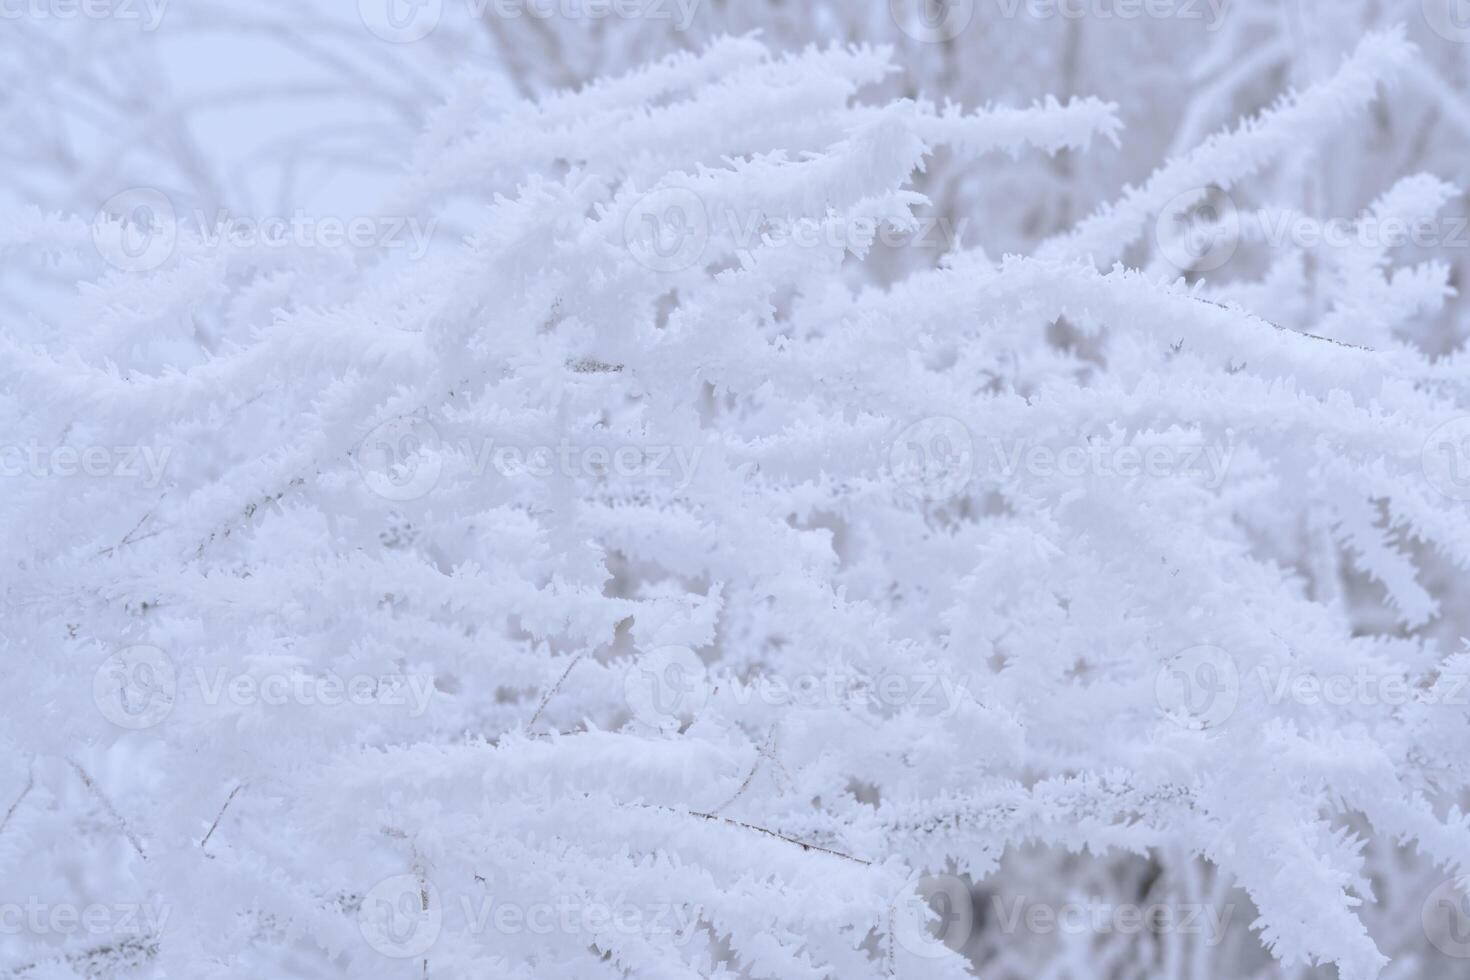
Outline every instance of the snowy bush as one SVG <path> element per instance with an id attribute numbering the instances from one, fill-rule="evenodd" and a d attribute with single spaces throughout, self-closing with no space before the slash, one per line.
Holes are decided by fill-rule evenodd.
<path id="1" fill-rule="evenodd" d="M 1452 976 L 1470 960 L 1470 666 L 1462 592 L 1470 558 L 1470 421 L 1456 276 L 1466 246 L 1453 136 L 1408 121 L 1464 112 L 1425 51 L 1357 9 L 1294 55 L 1284 39 L 1316 15 L 1303 3 L 1229 11 L 1197 46 L 1158 52 L 1156 73 L 1210 51 L 1203 84 L 1162 91 L 1146 60 L 1159 23 L 1105 25 L 1118 47 L 1033 60 L 1008 88 L 960 34 L 936 37 L 882 6 L 731 11 L 688 51 L 645 23 L 498 22 L 496 59 L 442 73 L 416 142 L 390 195 L 320 214 L 296 206 L 232 211 L 178 135 L 169 178 L 99 190 L 37 154 L 15 164 L 54 183 L 17 186 L 4 224 L 5 628 L 7 774 L 0 788 L 0 967 L 22 977 L 1049 977 Z M 1131 121 L 1153 100 L 1181 122 L 1141 135 L 1155 165 L 1129 186 Z M 1278 94 L 1258 94 L 1261 72 L 1208 77 L 1252 44 Z M 1032 16 L 1005 21 L 1020 33 L 1081 28 Z M 587 82 L 573 41 L 611 62 Z M 110 37 L 117 24 L 76 23 L 72 41 Z M 515 31 L 532 30 L 563 53 L 539 55 Z"/>

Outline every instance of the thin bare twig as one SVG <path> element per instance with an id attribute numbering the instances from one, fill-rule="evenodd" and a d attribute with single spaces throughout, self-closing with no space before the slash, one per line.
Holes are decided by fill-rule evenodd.
<path id="1" fill-rule="evenodd" d="M 685 811 L 691 816 L 710 821 L 716 821 L 762 834 L 799 846 L 805 851 L 816 851 L 847 860 L 865 866 L 871 866 L 872 862 L 837 850 L 801 840 L 761 826 L 732 818 L 696 811 Z"/>
<path id="2" fill-rule="evenodd" d="M 527 725 L 527 730 L 531 729 L 540 718 L 550 699 L 557 692 L 572 670 L 585 656 L 585 651 L 573 658 L 561 676 L 551 688 L 547 690 L 534 714 Z"/>
<path id="3" fill-rule="evenodd" d="M 761 764 L 770 754 L 774 741 L 779 723 L 773 724 L 763 745 L 758 749 L 757 756 L 745 778 L 733 795 L 718 807 L 714 808 L 711 812 L 717 814 L 731 805 L 749 788 Z"/>
<path id="4" fill-rule="evenodd" d="M 241 782 L 233 789 L 224 802 L 211 826 L 199 845 L 202 849 L 206 846 L 209 840 L 219 825 L 226 811 L 237 794 L 244 788 L 245 783 Z"/>
<path id="5" fill-rule="evenodd" d="M 147 856 L 140 842 L 125 820 L 87 772 L 73 757 L 67 757 L 66 761 L 73 767 L 85 785 L 96 797 L 105 809 L 117 822 L 126 838 L 141 858 L 147 861 Z"/>
<path id="6" fill-rule="evenodd" d="M 19 806 L 31 791 L 34 785 L 34 773 L 32 769 L 28 774 L 27 783 L 17 798 L 8 809 L 3 820 L 0 820 L 0 833 L 2 833 L 10 821 Z"/>
<path id="7" fill-rule="evenodd" d="M 872 862 L 847 853 L 799 839 L 752 823 L 701 811 L 685 810 L 654 804 L 640 803 L 624 805 L 641 808 L 658 810 L 674 814 L 681 814 L 708 821 L 718 822 L 766 835 L 800 847 L 805 851 L 816 851 L 840 858 L 865 866 L 871 866 Z"/>
<path id="8" fill-rule="evenodd" d="M 133 543 L 133 536 L 153 514 L 153 510 L 151 508 L 142 516 L 117 545 L 103 549 L 97 553 L 97 556 L 109 555 L 125 546 Z"/>

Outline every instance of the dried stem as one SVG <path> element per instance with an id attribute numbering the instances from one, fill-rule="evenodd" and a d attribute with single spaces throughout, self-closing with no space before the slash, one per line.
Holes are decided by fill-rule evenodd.
<path id="1" fill-rule="evenodd" d="M 226 811 L 238 793 L 244 788 L 245 783 L 238 783 L 230 793 L 224 802 L 211 826 L 199 845 L 202 849 L 206 846 L 209 840 L 219 825 Z"/>
<path id="2" fill-rule="evenodd" d="M 142 859 L 147 860 L 147 856 L 139 840 L 125 820 L 87 772 L 74 758 L 67 757 L 66 761 L 73 767 L 85 785 L 94 795 L 113 819 L 117 822 L 123 833 L 133 848 Z"/>

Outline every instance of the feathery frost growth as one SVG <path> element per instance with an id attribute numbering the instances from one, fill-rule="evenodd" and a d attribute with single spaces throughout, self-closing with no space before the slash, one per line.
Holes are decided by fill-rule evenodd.
<path id="1" fill-rule="evenodd" d="M 960 106 L 893 94 L 906 74 L 890 47 L 838 44 L 781 52 L 757 35 L 728 36 L 586 85 L 507 102 L 496 76 L 465 69 L 433 114 L 373 241 L 330 241 L 330 229 L 211 225 L 162 191 L 128 191 L 98 221 L 18 208 L 0 229 L 7 261 L 44 280 L 82 283 L 6 309 L 0 392 L 9 426 L 5 512 L 6 779 L 0 804 L 0 903 L 103 907 L 108 929 L 3 930 L 0 965 L 23 977 L 1186 977 L 1285 976 L 1316 964 L 1347 979 L 1447 974 L 1470 944 L 1438 927 L 1470 862 L 1470 661 L 1454 623 L 1470 559 L 1464 357 L 1431 350 L 1421 329 L 1455 298 L 1450 266 L 1430 253 L 1404 260 L 1382 229 L 1434 221 L 1460 193 L 1438 175 L 1403 169 L 1345 213 L 1323 216 L 1283 193 L 1307 148 L 1343 143 L 1421 67 L 1402 31 L 1381 31 L 1238 124 L 1222 118 L 1115 200 L 1015 253 L 987 252 L 986 191 L 962 180 L 998 154 L 1027 169 L 1125 152 L 1119 105 L 1088 96 Z"/>

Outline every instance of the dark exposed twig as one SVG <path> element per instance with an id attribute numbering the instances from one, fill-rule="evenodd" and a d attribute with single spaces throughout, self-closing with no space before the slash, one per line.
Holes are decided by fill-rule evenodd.
<path id="1" fill-rule="evenodd" d="M 528 730 L 533 727 L 540 718 L 550 699 L 557 692 L 572 670 L 584 657 L 586 653 L 579 653 L 568 665 L 558 680 L 548 689 L 527 725 Z"/>
<path id="2" fill-rule="evenodd" d="M 717 814 L 731 805 L 748 789 L 752 782 L 763 761 L 768 758 L 776 735 L 778 723 L 772 725 L 764 744 L 758 749 L 757 756 L 750 769 L 739 787 L 732 796 L 719 806 L 715 808 L 710 812 Z"/>
<path id="3" fill-rule="evenodd" d="M 127 839 L 140 858 L 147 860 L 147 856 L 139 840 L 125 820 L 87 772 L 74 758 L 67 757 L 67 761 L 77 773 L 85 785 L 94 795 L 108 813 L 118 824 Z"/>
<path id="4" fill-rule="evenodd" d="M 34 773 L 32 770 L 28 775 L 27 783 L 15 801 L 11 804 L 4 817 L 0 822 L 0 832 L 4 831 L 17 809 L 31 791 L 34 785 Z"/>
<path id="5" fill-rule="evenodd" d="M 245 784 L 243 782 L 238 784 L 230 793 L 224 802 L 211 826 L 199 845 L 202 849 L 206 846 L 209 840 L 219 825 L 226 811 L 231 804 L 236 795 L 244 788 Z"/>
<path id="6" fill-rule="evenodd" d="M 685 811 L 691 816 L 710 821 L 716 821 L 762 834 L 799 846 L 805 851 L 816 851 L 840 858 L 865 866 L 871 866 L 872 862 L 840 851 L 798 839 L 771 829 L 736 819 L 698 811 Z"/>
<path id="7" fill-rule="evenodd" d="M 153 510 L 149 509 L 127 533 L 117 545 L 97 551 L 97 556 L 109 555 L 133 542 L 133 536 L 153 514 Z M 151 534 L 144 537 L 152 536 Z"/>
<path id="8" fill-rule="evenodd" d="M 1374 353 L 1378 352 L 1371 348 L 1347 343 L 1330 338 L 1289 329 L 1256 314 L 1249 314 L 1254 317 L 1261 320 L 1277 330 L 1298 336 L 1323 342 L 1346 348 Z M 1246 312 L 1216 301 L 1201 297 L 1193 297 L 1198 301 L 1224 309 L 1230 312 Z"/>

